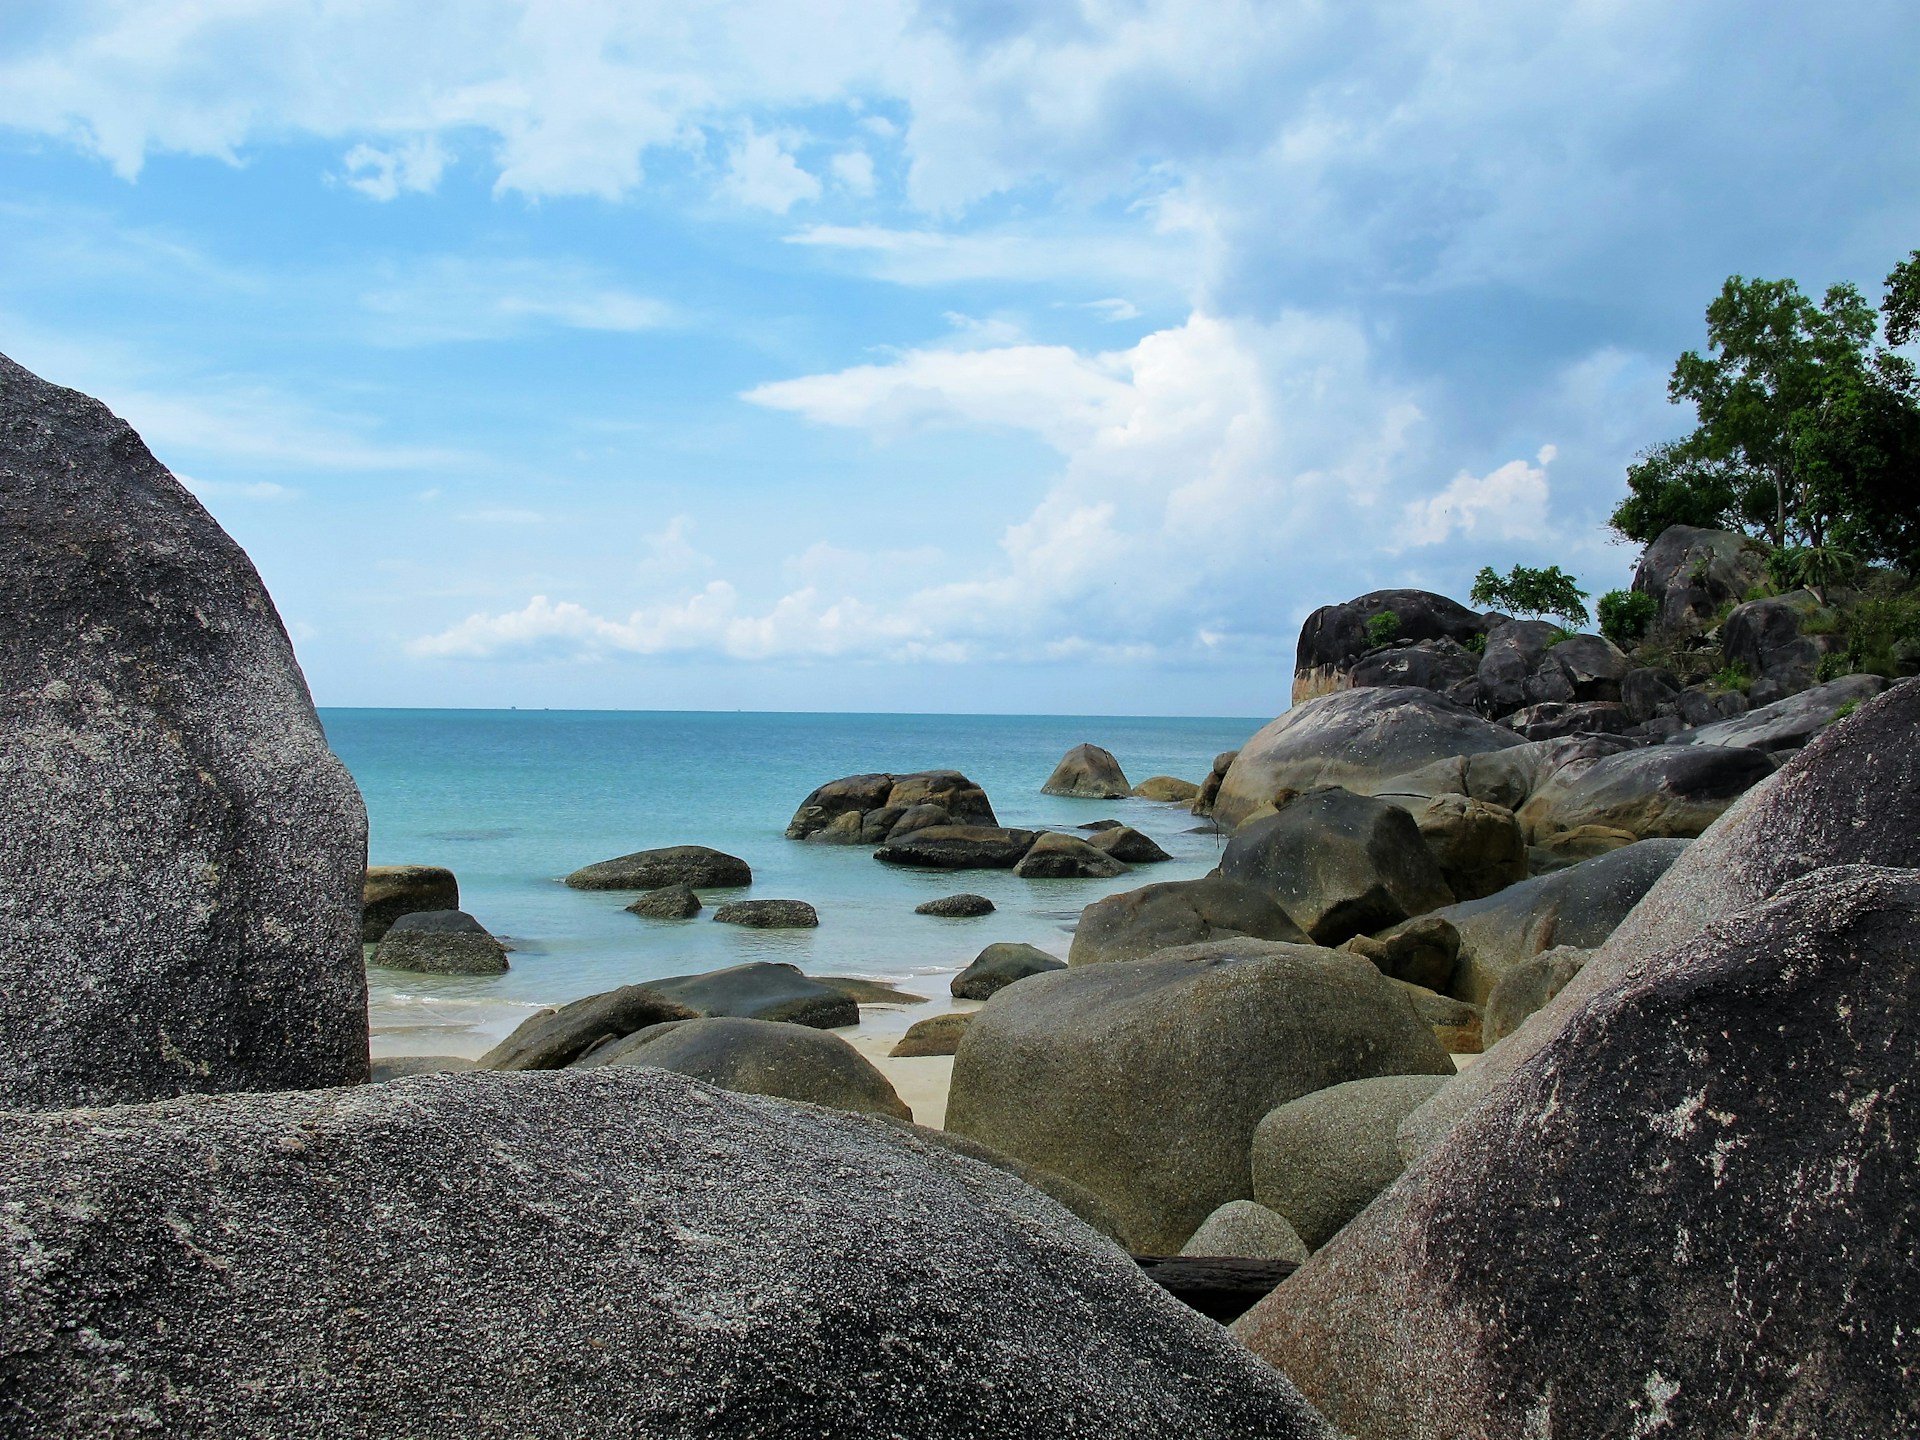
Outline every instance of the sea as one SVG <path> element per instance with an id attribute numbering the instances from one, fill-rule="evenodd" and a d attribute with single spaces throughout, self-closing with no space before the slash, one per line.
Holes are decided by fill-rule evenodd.
<path id="1" fill-rule="evenodd" d="M 369 1019 L 375 1055 L 478 1055 L 538 1009 L 631 983 L 757 961 L 789 962 L 810 973 L 884 978 L 920 995 L 945 996 L 948 980 L 990 942 L 1024 941 L 1064 958 L 1081 908 L 1104 895 L 1158 881 L 1195 878 L 1216 865 L 1224 841 L 1180 804 L 1044 796 L 1040 788 L 1065 751 L 1086 740 L 1113 751 L 1133 783 L 1158 774 L 1202 781 L 1218 752 L 1239 747 L 1264 720 L 1221 718 L 355 709 L 321 710 L 329 741 L 357 780 L 369 811 L 369 863 L 446 865 L 458 877 L 462 907 L 511 946 L 508 973 L 492 977 L 439 977 L 369 967 Z M 1152 836 L 1173 858 L 1112 880 L 1023 880 L 1004 870 L 920 871 L 879 864 L 868 849 L 786 841 L 782 831 L 813 788 L 851 773 L 959 769 L 986 790 L 1002 825 L 1066 830 L 1111 817 Z M 580 866 L 645 848 L 701 843 L 746 859 L 754 874 L 750 890 L 713 891 L 703 915 L 688 921 L 646 920 L 625 912 L 630 894 L 569 890 L 562 877 Z M 712 902 L 745 897 L 805 899 L 821 916 L 817 930 L 757 931 L 712 921 Z M 997 911 L 980 919 L 946 920 L 913 914 L 918 903 L 962 890 L 987 895 Z"/>

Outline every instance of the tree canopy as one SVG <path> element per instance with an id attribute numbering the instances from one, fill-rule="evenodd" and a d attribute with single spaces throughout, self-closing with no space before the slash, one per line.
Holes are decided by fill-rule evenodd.
<path id="1" fill-rule="evenodd" d="M 1586 625 L 1590 617 L 1584 603 L 1588 592 L 1578 587 L 1575 578 L 1554 565 L 1540 569 L 1515 565 L 1507 576 L 1501 576 L 1490 567 L 1483 567 L 1475 579 L 1469 598 L 1476 604 L 1487 605 L 1516 615 L 1536 617 L 1550 616 L 1564 621 L 1570 626 Z"/>
<path id="2" fill-rule="evenodd" d="M 1707 353 L 1688 351 L 1676 361 L 1669 384 L 1669 398 L 1693 403 L 1699 423 L 1690 434 L 1643 451 L 1628 471 L 1629 494 L 1611 517 L 1614 530 L 1644 544 L 1675 523 L 1735 529 L 1765 536 L 1777 550 L 1848 556 L 1914 566 L 1920 559 L 1920 387 L 1913 362 L 1896 350 L 1920 333 L 1920 250 L 1890 273 L 1879 314 L 1852 285 L 1834 285 L 1817 303 L 1792 281 L 1730 277 L 1707 311 Z"/>

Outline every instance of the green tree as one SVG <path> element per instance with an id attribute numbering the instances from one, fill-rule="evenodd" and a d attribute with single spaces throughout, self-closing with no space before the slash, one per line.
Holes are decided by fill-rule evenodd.
<path id="1" fill-rule="evenodd" d="M 1588 593 L 1578 587 L 1574 577 L 1560 570 L 1557 565 L 1539 569 L 1515 565 L 1507 576 L 1501 576 L 1490 567 L 1483 567 L 1476 577 L 1469 596 L 1474 603 L 1521 616 L 1554 617 L 1573 627 L 1584 626 L 1591 619 L 1584 603 Z"/>

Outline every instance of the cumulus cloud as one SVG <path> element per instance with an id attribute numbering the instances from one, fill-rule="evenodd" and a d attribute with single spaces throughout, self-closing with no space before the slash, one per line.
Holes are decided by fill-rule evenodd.
<path id="1" fill-rule="evenodd" d="M 819 198 L 822 188 L 818 178 L 801 167 L 778 136 L 758 133 L 749 128 L 744 137 L 731 148 L 726 188 L 735 200 L 750 207 L 784 215 L 795 204 Z"/>
<path id="2" fill-rule="evenodd" d="M 1405 506 L 1399 540 L 1400 547 L 1437 545 L 1456 534 L 1482 534 L 1512 540 L 1546 537 L 1550 485 L 1545 467 L 1556 458 L 1556 446 L 1542 446 L 1533 465 L 1523 460 L 1511 461 L 1480 477 L 1462 471 L 1439 493 Z"/>
<path id="3" fill-rule="evenodd" d="M 435 189 L 450 157 L 435 136 L 425 136 L 386 149 L 364 143 L 355 145 L 343 157 L 343 179 L 348 186 L 377 201 L 391 201 L 403 192 L 429 193 Z"/>

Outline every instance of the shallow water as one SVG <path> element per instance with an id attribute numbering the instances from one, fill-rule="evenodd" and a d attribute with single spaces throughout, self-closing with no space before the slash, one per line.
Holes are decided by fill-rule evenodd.
<path id="1" fill-rule="evenodd" d="M 478 1053 L 534 1009 L 637 981 L 757 960 L 789 961 L 808 971 L 891 977 L 924 994 L 944 994 L 947 977 L 991 941 L 1027 941 L 1064 957 L 1078 911 L 1097 897 L 1156 881 L 1195 877 L 1215 865 L 1222 842 L 1180 805 L 1042 796 L 1039 788 L 1067 748 L 1086 740 L 1113 750 L 1134 783 L 1160 773 L 1201 781 L 1218 751 L 1236 748 L 1264 722 L 1254 719 L 324 709 L 331 744 L 359 781 L 370 814 L 370 862 L 445 864 L 459 877 L 463 907 L 514 947 L 509 973 L 496 977 L 434 977 L 369 968 L 375 1054 Z M 1067 828 L 1110 816 L 1148 833 L 1176 858 L 1113 880 L 1024 881 L 1005 871 L 925 872 L 880 865 L 868 849 L 787 842 L 784 825 L 812 788 L 844 774 L 958 768 L 985 788 L 1003 825 Z M 700 843 L 746 858 L 755 873 L 750 891 L 712 891 L 712 898 L 799 898 L 817 906 L 818 930 L 761 932 L 712 922 L 710 913 L 682 922 L 645 921 L 623 911 L 631 894 L 570 891 L 560 879 L 578 866 L 642 848 Z M 911 913 L 919 902 L 965 889 L 991 897 L 998 911 L 978 920 L 940 920 Z"/>

